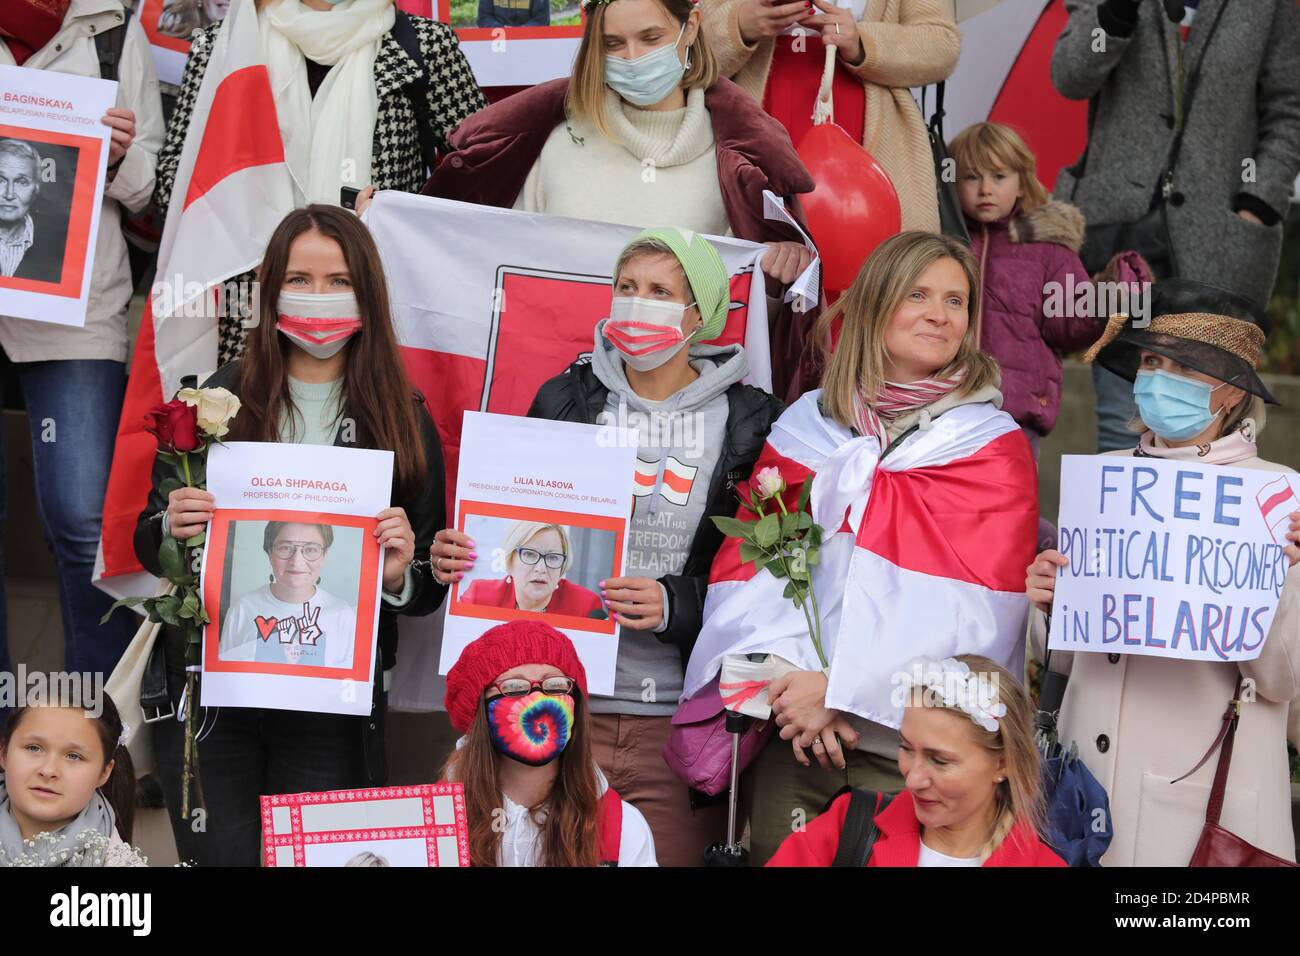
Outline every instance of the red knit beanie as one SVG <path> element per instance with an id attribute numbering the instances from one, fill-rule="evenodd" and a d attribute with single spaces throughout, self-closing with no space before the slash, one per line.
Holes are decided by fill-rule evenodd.
<path id="1" fill-rule="evenodd" d="M 454 729 L 463 734 L 469 730 L 485 689 L 501 674 L 517 666 L 531 664 L 549 664 L 558 668 L 567 676 L 576 680 L 578 688 L 585 697 L 587 686 L 585 670 L 570 639 L 558 630 L 543 621 L 529 619 L 512 621 L 493 627 L 467 646 L 447 675 L 445 705 Z"/>

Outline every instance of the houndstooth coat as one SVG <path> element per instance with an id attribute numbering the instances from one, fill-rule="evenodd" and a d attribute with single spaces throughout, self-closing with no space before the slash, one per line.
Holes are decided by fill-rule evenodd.
<path id="1" fill-rule="evenodd" d="M 389 32 L 381 42 L 373 69 L 378 98 L 372 161 L 372 183 L 377 188 L 418 192 L 427 179 L 415 117 L 407 87 L 421 76 L 421 69 Z M 421 17 L 411 16 L 429 78 L 427 83 L 428 115 L 440 142 L 462 120 L 487 104 L 450 26 Z M 158 210 L 166 210 L 171 198 L 185 137 L 220 22 L 195 30 L 174 112 L 169 122 L 166 140 L 158 156 L 154 201 Z M 238 357 L 244 348 L 240 323 L 223 315 L 219 324 L 219 367 Z"/>

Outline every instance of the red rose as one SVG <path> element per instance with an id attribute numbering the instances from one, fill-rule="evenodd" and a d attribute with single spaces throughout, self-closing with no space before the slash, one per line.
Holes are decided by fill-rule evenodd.
<path id="1" fill-rule="evenodd" d="M 197 409 L 181 400 L 177 399 L 159 406 L 145 416 L 145 429 L 157 439 L 160 450 L 172 453 L 181 453 L 194 451 L 200 444 L 197 425 Z"/>

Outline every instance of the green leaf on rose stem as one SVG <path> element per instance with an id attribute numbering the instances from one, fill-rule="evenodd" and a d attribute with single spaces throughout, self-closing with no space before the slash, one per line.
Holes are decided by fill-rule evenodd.
<path id="1" fill-rule="evenodd" d="M 796 527 L 800 530 L 810 529 L 814 524 L 812 517 L 807 511 L 799 511 L 794 514 L 797 520 Z"/>
<path id="2" fill-rule="evenodd" d="M 178 459 L 176 455 L 171 453 L 165 452 L 160 449 L 157 454 L 158 458 L 166 463 L 174 465 L 178 463 Z"/>
<path id="3" fill-rule="evenodd" d="M 733 537 L 748 540 L 752 538 L 754 523 L 740 520 L 735 518 L 722 516 L 716 516 L 711 519 L 719 530 L 728 537 Z"/>
<path id="4" fill-rule="evenodd" d="M 779 579 L 786 578 L 787 574 L 785 566 L 779 561 L 773 560 L 767 566 L 767 570 L 775 577 Z"/>
<path id="5" fill-rule="evenodd" d="M 200 600 L 196 592 L 192 591 L 186 593 L 182 602 L 178 613 L 182 617 L 195 620 L 202 609 Z"/>
<path id="6" fill-rule="evenodd" d="M 100 620 L 101 625 L 106 623 L 115 610 L 121 607 L 134 607 L 145 603 L 150 599 L 143 597 L 129 597 L 116 600 L 110 607 Z"/>
<path id="7" fill-rule="evenodd" d="M 755 542 L 761 547 L 769 548 L 779 540 L 780 534 L 779 514 L 769 514 L 760 520 L 754 528 Z"/>
<path id="8" fill-rule="evenodd" d="M 745 562 L 753 562 L 766 561 L 769 556 L 766 550 L 747 542 L 745 542 L 740 545 L 739 551 L 741 560 Z"/>
<path id="9" fill-rule="evenodd" d="M 791 569 L 790 578 L 795 581 L 801 582 L 807 582 L 809 579 L 809 575 L 806 569 L 796 567 Z"/>
<path id="10" fill-rule="evenodd" d="M 819 564 L 820 558 L 820 548 L 809 548 L 805 550 L 804 557 L 805 563 L 809 566 L 813 566 Z"/>
<path id="11" fill-rule="evenodd" d="M 199 546 L 203 545 L 206 539 L 206 531 L 201 531 L 185 540 L 185 546 L 189 548 L 199 547 Z"/>
<path id="12" fill-rule="evenodd" d="M 815 476 L 810 475 L 804 482 L 802 486 L 797 500 L 796 509 L 800 511 L 806 511 L 810 497 L 813 481 Z"/>
<path id="13" fill-rule="evenodd" d="M 159 494 L 164 501 L 169 500 L 172 492 L 185 487 L 183 482 L 179 478 L 173 477 L 169 477 L 162 480 L 159 485 Z"/>
<path id="14" fill-rule="evenodd" d="M 158 599 L 154 605 L 154 612 L 161 621 L 172 626 L 180 626 L 182 622 L 179 613 L 181 602 L 177 595 L 173 594 Z"/>
<path id="15" fill-rule="evenodd" d="M 808 537 L 809 543 L 814 547 L 819 547 L 823 542 L 823 530 L 820 525 L 813 524 L 809 530 Z"/>
<path id="16" fill-rule="evenodd" d="M 798 529 L 799 513 L 788 513 L 782 516 L 781 515 L 780 530 L 782 538 L 788 538 L 793 536 Z"/>
<path id="17" fill-rule="evenodd" d="M 200 488 L 206 488 L 206 462 L 207 458 L 206 453 L 191 453 L 189 456 L 189 463 L 190 477 L 193 487 Z"/>
<path id="18" fill-rule="evenodd" d="M 159 560 L 164 577 L 171 579 L 178 579 L 186 575 L 186 571 L 182 543 L 174 537 L 165 535 L 159 550 Z"/>

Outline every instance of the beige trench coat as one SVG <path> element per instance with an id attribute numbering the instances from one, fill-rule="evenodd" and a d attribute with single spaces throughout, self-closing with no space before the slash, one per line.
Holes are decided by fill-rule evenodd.
<path id="1" fill-rule="evenodd" d="M 1050 669 L 1071 674 L 1060 715 L 1060 738 L 1065 745 L 1076 741 L 1082 760 L 1109 793 L 1114 838 L 1101 863 L 1105 866 L 1186 866 L 1201 832 L 1218 754 L 1186 780 L 1171 784 L 1195 765 L 1215 739 L 1240 674 L 1253 681 L 1254 701 L 1243 704 L 1233 752 L 1220 825 L 1258 847 L 1289 860 L 1296 860 L 1291 814 L 1287 741 L 1288 706 L 1300 691 L 1300 568 L 1297 564 L 1288 573 L 1274 621 L 1259 658 L 1242 664 L 1161 659 L 1143 656 L 1053 652 Z M 1235 467 L 1290 473 L 1294 470 L 1256 457 L 1234 463 Z M 1033 631 L 1036 655 L 1042 660 L 1043 615 L 1035 611 Z"/>
<path id="2" fill-rule="evenodd" d="M 866 93 L 864 147 L 876 158 L 892 181 L 900 198 L 903 230 L 940 231 L 934 165 L 924 120 L 910 89 L 946 80 L 957 64 L 962 40 L 947 0 L 869 0 L 862 18 L 857 25 L 865 53 L 863 64 L 847 68 L 863 82 Z M 721 71 L 762 102 L 776 42 L 772 37 L 748 45 L 741 36 L 738 18 L 743 0 L 700 0 L 704 29 Z"/>

